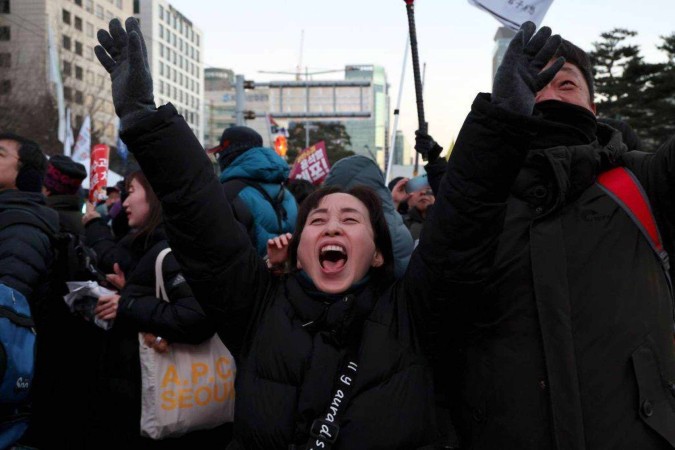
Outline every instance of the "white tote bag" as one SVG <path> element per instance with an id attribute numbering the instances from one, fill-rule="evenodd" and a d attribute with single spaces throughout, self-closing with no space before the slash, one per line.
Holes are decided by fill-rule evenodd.
<path id="1" fill-rule="evenodd" d="M 217 334 L 197 345 L 170 343 L 167 353 L 158 353 L 153 349 L 145 345 L 143 337 L 139 332 L 142 390 L 141 435 L 155 439 L 179 436 L 191 431 L 213 428 L 227 422 L 233 421 L 235 399 L 234 382 L 236 370 L 234 359 Z M 162 265 L 165 256 L 172 250 L 168 247 L 158 255 L 155 265 L 156 283 L 156 297 L 169 302 L 163 280 Z"/>

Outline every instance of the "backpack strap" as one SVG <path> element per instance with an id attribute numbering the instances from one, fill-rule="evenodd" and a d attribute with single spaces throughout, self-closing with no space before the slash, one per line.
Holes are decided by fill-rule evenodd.
<path id="1" fill-rule="evenodd" d="M 628 169 L 624 167 L 617 167 L 599 175 L 597 182 L 600 188 L 616 201 L 629 216 L 641 232 L 657 256 L 662 266 L 673 302 L 673 319 L 675 323 L 675 300 L 670 273 L 669 256 L 663 245 L 662 239 L 647 196 L 637 177 Z"/>
<path id="2" fill-rule="evenodd" d="M 167 254 L 171 252 L 171 248 L 167 247 L 161 251 L 156 258 L 155 265 L 156 297 L 163 300 L 168 302 L 169 300 L 165 286 L 164 281 L 163 272 L 162 268 L 163 262 Z"/>
<path id="3" fill-rule="evenodd" d="M 236 188 L 236 194 L 233 196 L 236 198 L 241 190 L 246 186 L 256 189 L 272 207 L 277 218 L 278 231 L 277 234 L 282 234 L 283 230 L 283 222 L 287 217 L 287 213 L 283 205 L 285 194 L 284 183 L 279 183 L 279 190 L 274 198 L 256 181 L 242 178 L 235 178 L 237 179 L 228 180 L 224 185 L 229 200 L 234 203 L 230 197 Z M 228 183 L 233 183 L 233 187 L 229 189 L 227 187 Z M 231 189 L 230 193 L 227 192 Z"/>
<path id="4" fill-rule="evenodd" d="M 633 173 L 624 167 L 617 167 L 601 174 L 598 178 L 597 182 L 600 187 L 622 207 L 640 230 L 661 262 L 666 274 L 669 274 L 670 265 L 668 255 L 663 245 L 656 221 L 652 212 L 648 198 L 643 188 Z"/>

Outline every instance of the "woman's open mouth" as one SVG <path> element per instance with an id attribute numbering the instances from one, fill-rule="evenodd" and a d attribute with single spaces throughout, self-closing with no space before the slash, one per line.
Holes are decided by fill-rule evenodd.
<path id="1" fill-rule="evenodd" d="M 344 268 L 348 258 L 345 248 L 340 245 L 330 244 L 323 246 L 320 250 L 319 259 L 322 270 L 327 273 L 333 273 L 338 272 Z"/>

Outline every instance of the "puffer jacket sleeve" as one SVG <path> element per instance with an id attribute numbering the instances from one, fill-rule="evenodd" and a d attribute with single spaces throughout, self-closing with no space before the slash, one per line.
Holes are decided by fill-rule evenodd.
<path id="1" fill-rule="evenodd" d="M 118 320 L 137 329 L 142 332 L 148 332 L 164 338 L 171 342 L 194 344 L 198 344 L 212 336 L 216 330 L 213 320 L 208 318 L 194 296 L 181 272 L 180 267 L 173 254 L 169 253 L 165 258 L 162 265 L 164 284 L 169 298 L 168 302 L 153 295 L 148 295 L 148 290 L 154 291 L 154 287 L 129 284 L 122 290 L 118 311 Z M 158 252 L 154 251 L 145 255 L 139 266 L 153 266 Z"/>
<path id="2" fill-rule="evenodd" d="M 19 291 L 29 299 L 38 285 L 45 280 L 53 258 L 53 251 L 49 237 L 41 230 L 34 226 L 23 224 L 16 224 L 0 229 L 0 282 Z"/>
<path id="3" fill-rule="evenodd" d="M 182 117 L 178 115 L 174 107 L 169 103 L 122 133 L 122 138 L 135 156 L 162 204 L 165 226 L 170 246 L 195 297 L 209 317 L 217 323 L 219 336 L 233 353 L 241 345 L 249 320 L 266 295 L 272 281 L 263 261 L 259 258 L 244 229 L 235 219 L 230 206 L 215 175 L 213 167 L 200 144 Z"/>
<path id="4" fill-rule="evenodd" d="M 491 270 L 504 221 L 509 193 L 524 161 L 530 140 L 537 130 L 528 118 L 492 106 L 489 94 L 480 94 L 474 102 L 461 130 L 439 186 L 433 210 L 427 218 L 418 246 L 413 254 L 403 282 L 406 298 L 412 299 L 411 306 L 415 322 L 423 333 L 434 333 L 429 325 L 444 302 L 462 298 L 471 298 L 471 293 L 481 289 Z"/>
<path id="5" fill-rule="evenodd" d="M 130 264 L 130 257 L 128 251 L 120 246 L 113 235 L 110 227 L 100 218 L 89 221 L 85 226 L 85 244 L 89 247 L 93 249 L 96 254 L 96 260 L 97 266 L 103 273 L 113 273 L 113 267 L 116 262 L 125 270 Z"/>

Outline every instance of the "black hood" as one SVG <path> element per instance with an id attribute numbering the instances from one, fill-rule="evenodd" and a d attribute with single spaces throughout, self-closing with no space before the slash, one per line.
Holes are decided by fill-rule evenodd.
<path id="1" fill-rule="evenodd" d="M 0 191 L 0 213 L 9 210 L 20 210 L 30 213 L 43 223 L 51 230 L 55 233 L 59 231 L 59 219 L 56 211 L 46 206 L 45 198 L 41 193 L 27 192 L 15 190 L 8 190 Z"/>

